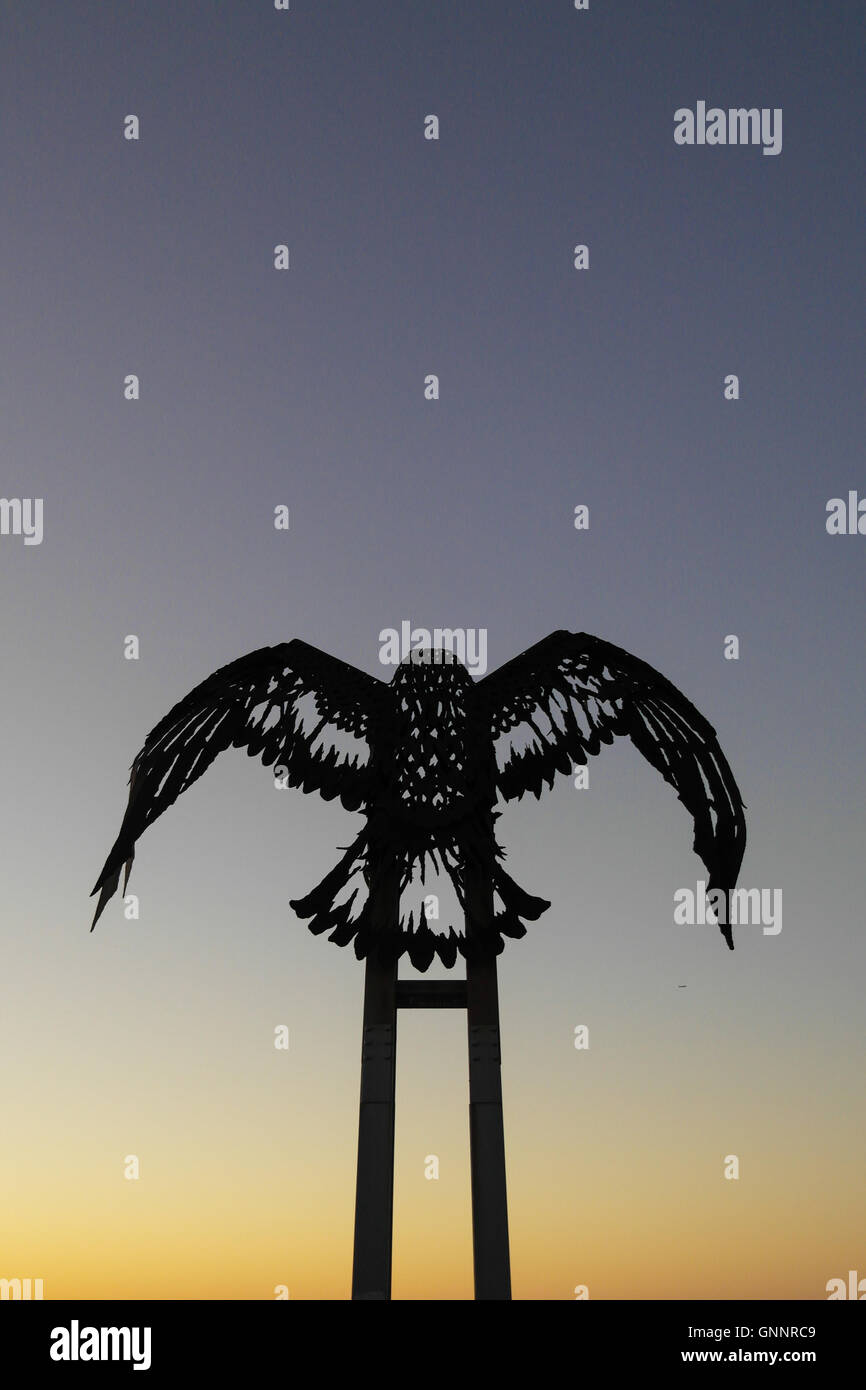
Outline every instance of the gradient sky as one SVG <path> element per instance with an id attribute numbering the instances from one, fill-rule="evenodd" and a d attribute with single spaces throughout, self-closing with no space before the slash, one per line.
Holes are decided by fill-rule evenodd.
<path id="1" fill-rule="evenodd" d="M 141 840 L 130 885 L 142 915 L 128 923 L 116 898 L 91 936 L 89 892 L 121 823 L 129 764 L 151 726 L 211 670 L 255 648 L 299 636 L 381 678 L 378 632 L 400 624 L 486 628 L 490 670 L 558 627 L 594 632 L 646 659 L 673 680 L 714 724 L 749 809 L 743 886 L 783 890 L 784 930 L 742 929 L 730 954 L 715 929 L 673 925 L 672 893 L 702 877 L 684 807 L 630 745 L 603 751 L 583 792 L 564 780 L 540 802 L 508 807 L 498 825 L 514 877 L 553 906 L 500 960 L 504 1093 L 514 1297 L 568 1300 L 579 1283 L 595 1298 L 824 1298 L 827 1279 L 866 1269 L 864 1069 L 863 537 L 826 534 L 826 501 L 864 489 L 862 10 L 848 0 L 592 0 L 589 12 L 558 3 L 307 3 L 61 3 L 4 5 L 0 41 L 3 200 L 2 496 L 44 498 L 43 544 L 0 535 L 4 646 L 0 1042 L 2 1054 L 0 1277 L 43 1277 L 46 1297 L 267 1298 L 349 1296 L 363 971 L 352 955 L 312 936 L 289 908 L 335 861 L 359 820 L 316 797 L 274 790 L 269 773 L 237 751 L 226 755 Z M 394 1298 L 472 1297 L 465 1020 L 459 1013 L 400 1015 Z M 675 145 L 673 111 L 697 104 L 783 108 L 783 152 Z M 123 401 L 123 378 L 138 373 L 142 399 Z M 590 270 L 572 269 L 574 244 L 590 246 Z M 739 374 L 741 400 L 723 400 L 725 374 Z M 286 242 L 292 269 L 273 269 L 273 246 Z M 126 114 L 140 116 L 140 141 L 122 139 Z M 740 636 L 740 661 L 723 659 L 725 635 Z M 422 138 L 427 113 L 440 116 L 439 142 Z M 590 506 L 589 531 L 573 529 L 576 504 Z M 291 530 L 273 529 L 278 504 L 291 507 Z M 429 372 L 440 375 L 441 399 L 423 399 Z M 128 633 L 140 637 L 140 661 L 123 659 Z M 279 1023 L 290 1026 L 289 1052 L 272 1047 Z M 426 1155 L 439 1155 L 440 1180 L 424 1180 Z M 573 1048 L 578 1023 L 590 1026 L 590 1050 Z M 142 1163 L 137 1183 L 122 1176 L 128 1153 Z M 722 1176 L 729 1153 L 740 1156 L 740 1180 Z"/>

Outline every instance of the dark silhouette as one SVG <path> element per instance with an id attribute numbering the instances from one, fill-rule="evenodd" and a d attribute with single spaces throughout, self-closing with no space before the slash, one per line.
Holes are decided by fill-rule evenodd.
<path id="1" fill-rule="evenodd" d="M 290 904 L 316 934 L 330 931 L 330 941 L 354 945 L 359 960 L 374 946 L 382 959 L 407 953 L 414 967 L 425 971 L 436 954 L 450 968 L 459 952 L 503 950 L 503 936 L 519 938 L 550 904 L 520 888 L 502 867 L 503 850 L 495 843 L 493 805 L 552 787 L 556 772 L 567 774 L 619 734 L 627 736 L 675 790 L 694 820 L 694 846 L 709 874 L 708 891 L 734 888 L 745 847 L 744 805 L 711 726 L 672 684 L 644 662 L 593 636 L 557 631 L 477 683 L 449 651 L 424 652 L 398 665 L 389 685 L 298 640 L 255 652 L 218 670 L 176 705 L 150 734 L 132 766 L 128 807 L 116 841 L 93 891 L 100 894 L 93 926 L 117 888 L 121 866 L 126 865 L 125 889 L 138 838 L 208 767 L 220 751 L 233 746 L 287 769 L 288 783 L 365 814 L 366 824 L 332 872 L 307 896 Z M 383 920 L 371 911 L 382 883 L 397 874 L 402 890 L 427 863 L 448 873 L 464 912 L 473 871 L 490 877 L 500 906 L 492 920 L 476 920 L 473 933 L 434 933 L 424 919 Z M 530 741 L 497 768 L 495 740 L 513 733 Z M 367 745 L 365 761 L 342 751 L 327 731 L 349 734 Z M 312 695 L 317 716 L 312 728 L 305 728 L 299 704 Z M 726 921 L 719 927 L 731 950 L 733 937 Z M 346 901 L 337 900 L 355 879 L 357 888 Z"/>
<path id="2" fill-rule="evenodd" d="M 298 640 L 253 653 L 221 669 L 193 690 L 152 731 L 132 766 L 128 807 L 117 839 L 93 891 L 99 895 L 93 926 L 117 888 L 124 863 L 128 880 L 136 842 L 145 829 L 229 746 L 244 747 L 304 791 L 316 791 L 365 816 L 365 825 L 337 865 L 308 896 L 291 904 L 311 928 L 366 959 L 352 1298 L 388 1299 L 391 1282 L 397 1010 L 409 1007 L 466 1008 L 468 1021 L 473 1242 L 476 1299 L 511 1298 L 496 960 L 506 937 L 519 938 L 550 904 L 525 892 L 504 870 L 494 832 L 495 802 L 539 793 L 618 735 L 626 735 L 675 790 L 694 820 L 694 846 L 709 873 L 709 889 L 732 892 L 746 846 L 742 799 L 710 725 L 671 683 L 645 663 L 594 637 L 558 631 L 477 683 L 448 651 L 424 651 L 399 665 L 388 685 Z M 422 910 L 420 922 L 401 918 L 401 896 L 418 870 L 422 881 L 428 864 L 450 876 L 463 912 L 465 932 L 433 933 Z M 398 981 L 397 961 L 404 952 L 423 971 L 436 955 L 450 968 L 459 952 L 466 958 L 466 981 Z M 510 756 L 497 760 L 496 741 L 509 737 Z M 728 913 L 719 928 L 733 950 Z M 349 741 L 364 745 L 364 758 L 341 746 Z"/>

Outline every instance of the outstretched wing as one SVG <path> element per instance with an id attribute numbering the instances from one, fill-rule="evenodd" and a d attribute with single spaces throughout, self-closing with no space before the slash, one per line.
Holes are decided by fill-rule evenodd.
<path id="1" fill-rule="evenodd" d="M 694 848 L 709 872 L 709 889 L 730 893 L 737 881 L 746 842 L 744 803 L 711 725 L 670 681 L 644 662 L 617 647 L 590 635 L 558 630 L 476 684 L 476 692 L 494 739 L 507 735 L 526 746 L 514 749 L 497 774 L 497 789 L 506 801 L 552 786 L 556 772 L 571 773 L 574 764 L 583 764 L 616 736 L 626 734 L 675 791 L 692 816 L 695 829 Z M 719 926 L 730 949 L 734 946 L 727 920 Z"/>
<path id="2" fill-rule="evenodd" d="M 286 768 L 288 784 L 321 793 L 328 801 L 336 796 L 348 810 L 357 810 L 367 796 L 369 764 L 341 749 L 330 730 L 365 742 L 386 704 L 388 685 L 297 639 L 277 646 L 256 651 L 219 669 L 180 701 L 152 731 L 132 764 L 128 805 L 119 834 L 91 895 L 100 892 L 93 927 L 118 886 L 121 866 L 126 865 L 125 889 L 139 836 L 176 798 L 204 773 L 219 753 L 230 746 L 246 748 L 250 756 L 260 756 L 265 767 L 277 763 Z"/>

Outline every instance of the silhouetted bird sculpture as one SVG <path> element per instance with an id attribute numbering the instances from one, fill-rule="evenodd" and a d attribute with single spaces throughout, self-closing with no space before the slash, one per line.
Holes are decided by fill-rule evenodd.
<path id="1" fill-rule="evenodd" d="M 364 814 L 366 823 L 334 869 L 306 897 L 290 904 L 316 934 L 330 931 L 331 942 L 353 945 L 359 959 L 375 948 L 383 959 L 407 953 L 413 965 L 425 971 L 436 954 L 450 968 L 459 952 L 503 950 L 503 936 L 519 938 L 550 904 L 525 892 L 504 870 L 494 832 L 495 804 L 552 787 L 556 773 L 569 774 L 617 736 L 627 736 L 674 789 L 694 820 L 694 848 L 709 872 L 709 889 L 730 892 L 736 884 L 746 841 L 742 799 L 713 729 L 678 689 L 649 665 L 597 637 L 558 630 L 477 683 L 449 651 L 415 652 L 398 666 L 387 684 L 299 640 L 259 650 L 218 670 L 183 699 L 151 732 L 132 766 L 128 806 L 116 841 L 93 891 L 100 894 L 93 925 L 118 887 L 120 871 L 126 865 L 125 890 L 136 842 L 145 829 L 229 747 L 244 747 L 267 766 L 277 765 L 288 783 Z M 432 931 L 422 907 L 419 922 L 376 912 L 385 875 L 404 889 L 427 864 L 447 872 L 464 913 L 480 900 L 469 890 L 472 877 L 492 886 L 499 908 L 464 934 Z M 339 745 L 352 739 L 366 745 L 364 757 Z M 497 760 L 497 740 L 509 742 L 508 756 Z M 733 950 L 730 927 L 720 920 L 722 935 Z"/>

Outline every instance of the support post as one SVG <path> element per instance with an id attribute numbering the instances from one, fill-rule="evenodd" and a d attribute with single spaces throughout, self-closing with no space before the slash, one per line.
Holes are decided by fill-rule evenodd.
<path id="1" fill-rule="evenodd" d="M 393 1214 L 396 1056 L 396 1002 L 397 960 L 383 963 L 372 948 L 366 961 L 361 1072 L 352 1300 L 391 1300 Z M 376 905 L 383 911 L 395 911 L 391 893 L 382 892 Z M 396 898 L 396 909 L 399 913 L 399 889 Z"/>
<path id="2" fill-rule="evenodd" d="M 475 1300 L 511 1300 L 511 1289 L 502 1090 L 497 970 L 496 955 L 491 949 L 467 959 L 467 1008 L 470 1099 L 469 1116 Z M 469 911 L 478 922 L 493 922 L 493 893 L 489 877 L 476 872 L 467 884 L 467 936 L 471 930 Z"/>
<path id="3" fill-rule="evenodd" d="M 469 1116 L 475 1300 L 510 1300 L 511 1293 L 496 954 L 484 946 L 484 935 L 476 924 L 492 922 L 493 900 L 491 880 L 476 867 L 467 877 L 466 932 L 474 937 L 477 949 L 467 958 L 466 981 L 398 981 L 396 960 L 385 964 L 372 949 L 366 960 L 352 1300 L 391 1300 L 397 1008 L 467 1008 L 470 1097 Z M 377 909 L 394 922 L 399 911 L 399 877 L 383 875 L 377 895 Z"/>

